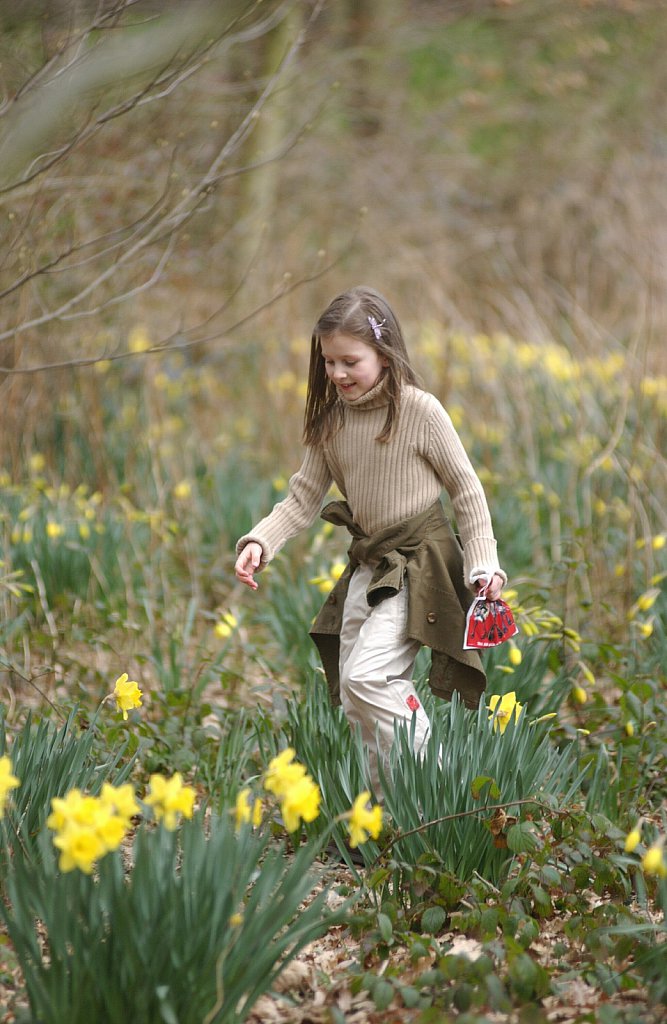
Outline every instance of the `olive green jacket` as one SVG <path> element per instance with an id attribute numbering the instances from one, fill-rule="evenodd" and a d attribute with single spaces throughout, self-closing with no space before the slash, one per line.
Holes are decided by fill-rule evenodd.
<path id="1" fill-rule="evenodd" d="M 429 684 L 434 694 L 444 699 L 450 699 L 455 689 L 468 707 L 476 708 L 487 682 L 478 652 L 463 649 L 466 612 L 474 596 L 463 580 L 463 559 L 461 546 L 439 501 L 422 513 L 365 537 L 356 524 L 346 501 L 335 501 L 326 505 L 321 514 L 326 521 L 347 527 L 353 539 L 348 552 L 349 564 L 329 595 L 309 633 L 319 650 L 333 703 L 339 704 L 339 640 L 345 600 L 352 572 L 360 562 L 377 566 L 366 594 L 371 607 L 399 592 L 406 579 L 408 591 L 407 636 L 432 649 Z"/>

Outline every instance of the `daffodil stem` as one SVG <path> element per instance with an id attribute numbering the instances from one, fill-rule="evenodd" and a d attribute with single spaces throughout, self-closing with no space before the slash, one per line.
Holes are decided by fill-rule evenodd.
<path id="1" fill-rule="evenodd" d="M 11 814 L 7 814 L 6 819 L 8 821 L 16 839 L 19 844 L 24 855 L 28 860 L 29 854 L 19 830 Z"/>

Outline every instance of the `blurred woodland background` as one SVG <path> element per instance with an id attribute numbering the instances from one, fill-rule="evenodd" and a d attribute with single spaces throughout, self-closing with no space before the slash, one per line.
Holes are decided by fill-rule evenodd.
<path id="1" fill-rule="evenodd" d="M 133 327 L 144 323 L 151 346 L 180 349 L 188 361 L 209 360 L 243 389 L 249 376 L 237 361 L 252 348 L 258 383 L 291 364 L 289 342 L 305 335 L 322 304 L 351 282 L 367 281 L 385 292 L 410 327 L 429 318 L 457 331 L 505 331 L 518 338 L 549 339 L 598 355 L 642 337 L 640 358 L 658 372 L 666 319 L 665 112 L 667 89 L 665 3 L 646 0 L 563 2 L 552 0 L 348 0 L 284 3 L 235 0 L 213 4 L 138 0 L 2 2 L 0 159 L 2 230 L 0 366 L 23 373 L 2 377 L 0 403 L 7 467 L 15 470 L 38 436 L 40 448 L 51 441 L 42 403 L 91 385 L 91 370 L 24 374 L 44 363 L 122 355 Z M 124 369 L 130 376 L 145 372 L 143 362 Z M 163 354 L 149 361 L 152 372 L 166 363 Z M 270 343 L 277 351 L 260 366 Z"/>

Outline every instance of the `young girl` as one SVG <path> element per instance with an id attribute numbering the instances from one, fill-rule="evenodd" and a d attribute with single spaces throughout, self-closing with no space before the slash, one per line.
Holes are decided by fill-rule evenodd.
<path id="1" fill-rule="evenodd" d="M 287 497 L 237 543 L 236 577 L 254 590 L 258 588 L 254 574 L 266 566 L 285 542 L 314 521 L 333 480 L 346 500 L 329 503 L 321 513 L 327 521 L 347 526 L 352 536 L 348 567 L 329 596 L 310 633 L 320 650 L 333 701 L 340 702 L 351 725 L 359 727 L 369 750 L 373 787 L 378 788 L 378 755 L 385 758 L 394 738 L 395 720 L 414 720 L 414 749 L 422 748 L 431 725 L 411 682 L 415 659 L 422 644 L 433 649 L 429 683 L 435 694 L 448 699 L 456 689 L 468 706 L 476 707 L 486 682 L 478 652 L 463 650 L 465 614 L 475 592 L 484 587 L 490 601 L 499 598 L 507 576 L 499 566 L 491 521 L 483 489 L 450 419 L 438 399 L 418 387 L 398 321 L 386 300 L 376 291 L 362 285 L 337 296 L 320 317 L 313 331 L 303 436 L 307 451 L 300 469 L 290 480 Z M 451 500 L 461 541 L 455 536 L 439 502 L 443 485 Z"/>

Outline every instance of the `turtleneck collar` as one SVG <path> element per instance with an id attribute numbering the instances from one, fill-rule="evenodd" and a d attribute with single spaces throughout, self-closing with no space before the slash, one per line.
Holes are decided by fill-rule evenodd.
<path id="1" fill-rule="evenodd" d="M 340 399 L 339 400 L 345 408 L 369 410 L 380 408 L 389 404 L 389 396 L 386 389 L 386 383 L 387 377 L 383 374 L 377 383 L 367 392 L 359 398 L 350 402 Z"/>

